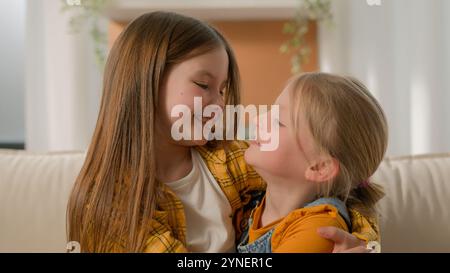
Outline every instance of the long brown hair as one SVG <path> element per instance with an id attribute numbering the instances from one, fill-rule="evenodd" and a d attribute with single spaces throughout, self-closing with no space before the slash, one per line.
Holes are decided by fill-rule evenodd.
<path id="1" fill-rule="evenodd" d="M 172 65 L 221 46 L 228 52 L 229 65 L 225 99 L 225 104 L 239 104 L 239 73 L 234 55 L 229 45 L 220 33 L 207 24 L 196 19 L 169 12 L 153 12 L 141 16 L 130 23 L 117 39 L 109 54 L 104 73 L 103 92 L 99 114 L 93 137 L 83 166 L 77 178 L 68 203 L 67 214 L 68 240 L 80 242 L 82 252 L 109 252 L 113 251 L 138 252 L 143 250 L 145 238 L 149 231 L 147 226 L 154 213 L 160 193 L 160 185 L 155 176 L 156 163 L 154 146 L 155 140 L 155 116 L 160 86 L 167 70 Z"/>
<path id="2" fill-rule="evenodd" d="M 365 216 L 376 217 L 376 204 L 384 195 L 382 187 L 372 181 L 367 181 L 377 169 L 383 158 L 387 147 L 388 137 L 387 123 L 384 112 L 378 102 L 361 82 L 354 78 L 322 73 L 305 73 L 293 79 L 291 91 L 293 111 L 291 113 L 294 127 L 298 127 L 298 116 L 303 115 L 319 148 L 339 161 L 339 174 L 331 182 L 321 186 L 319 190 L 321 196 L 333 196 L 346 200 L 347 204 Z"/>

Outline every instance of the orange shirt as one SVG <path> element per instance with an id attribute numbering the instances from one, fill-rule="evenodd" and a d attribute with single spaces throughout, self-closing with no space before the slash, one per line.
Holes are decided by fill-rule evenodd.
<path id="1" fill-rule="evenodd" d="M 253 213 L 253 220 L 252 225 L 249 230 L 249 238 L 248 243 L 251 243 L 269 231 L 273 228 L 275 229 L 272 235 L 271 242 L 272 252 L 293 253 L 324 253 L 331 252 L 334 246 L 333 242 L 318 236 L 317 229 L 324 226 L 334 226 L 342 229 L 348 232 L 348 227 L 345 221 L 338 212 L 338 209 L 331 205 L 320 205 L 311 207 L 296 209 L 283 218 L 261 228 L 261 218 L 265 202 L 265 197 Z"/>

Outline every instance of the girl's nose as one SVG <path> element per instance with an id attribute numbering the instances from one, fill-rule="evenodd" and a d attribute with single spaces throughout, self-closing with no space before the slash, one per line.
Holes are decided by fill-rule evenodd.
<path id="1" fill-rule="evenodd" d="M 258 120 L 258 115 L 254 115 L 251 119 L 248 120 L 247 133 L 247 139 L 249 140 L 253 140 L 257 141 Z"/>
<path id="2" fill-rule="evenodd" d="M 270 130 L 271 125 L 270 127 L 269 115 L 270 111 L 264 113 L 262 113 L 258 115 L 257 120 L 257 125 L 258 129 L 265 130 Z"/>
<path id="3" fill-rule="evenodd" d="M 252 118 L 249 122 L 249 131 L 251 139 L 258 141 L 260 140 L 258 131 L 259 132 L 263 130 L 267 130 L 269 126 L 268 125 L 268 116 L 267 112 L 265 113 L 259 113 Z"/>
<path id="4" fill-rule="evenodd" d="M 223 96 L 219 94 L 219 95 L 216 96 L 213 102 L 213 104 L 215 104 L 219 106 L 219 107 L 223 109 L 225 107 L 224 103 L 225 104 Z"/>

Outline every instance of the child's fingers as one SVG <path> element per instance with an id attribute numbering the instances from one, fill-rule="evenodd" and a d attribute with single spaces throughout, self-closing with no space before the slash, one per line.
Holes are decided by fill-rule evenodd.
<path id="1" fill-rule="evenodd" d="M 335 227 L 329 226 L 331 227 L 320 227 L 318 230 L 318 234 L 322 237 L 326 239 L 332 240 L 335 244 L 343 243 L 344 242 L 348 239 L 346 235 L 352 235 L 340 229 Z"/>
<path id="2" fill-rule="evenodd" d="M 322 227 L 318 229 L 318 234 L 322 237 L 329 240 L 333 241 L 334 245 L 333 252 L 352 253 L 367 253 L 371 251 L 366 251 L 366 247 L 365 243 L 357 238 L 351 234 L 341 229 L 334 227 Z"/>

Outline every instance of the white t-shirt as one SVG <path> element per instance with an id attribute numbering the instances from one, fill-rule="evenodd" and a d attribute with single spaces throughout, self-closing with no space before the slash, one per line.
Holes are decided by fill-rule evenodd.
<path id="1" fill-rule="evenodd" d="M 230 203 L 203 160 L 196 150 L 191 149 L 193 168 L 189 174 L 185 177 L 173 182 L 166 183 L 176 194 L 183 204 L 186 218 L 187 230 L 187 249 L 191 252 L 235 252 L 235 233 L 233 228 L 231 215 L 232 211 Z"/>

